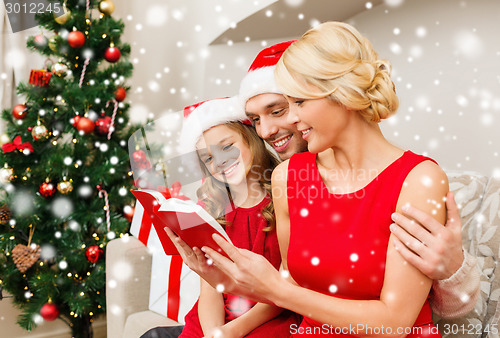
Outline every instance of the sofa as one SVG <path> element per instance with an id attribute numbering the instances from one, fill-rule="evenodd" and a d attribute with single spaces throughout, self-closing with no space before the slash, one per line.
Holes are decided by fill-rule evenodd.
<path id="1" fill-rule="evenodd" d="M 444 337 L 476 337 L 499 338 L 500 306 L 500 270 L 498 264 L 500 237 L 500 179 L 488 177 L 476 173 L 454 172 L 447 172 L 450 183 L 450 190 L 454 192 L 461 211 L 463 245 L 466 250 L 477 257 L 481 276 L 481 287 L 480 296 L 473 311 L 462 317 L 453 319 L 434 318 Z M 107 277 L 106 297 L 107 301 L 107 325 L 108 338 L 122 337 L 126 338 L 139 337 L 149 329 L 159 326 L 180 325 L 171 319 L 148 310 L 150 280 L 152 260 L 150 252 L 140 241 L 131 236 L 127 236 L 108 242 L 106 255 Z"/>

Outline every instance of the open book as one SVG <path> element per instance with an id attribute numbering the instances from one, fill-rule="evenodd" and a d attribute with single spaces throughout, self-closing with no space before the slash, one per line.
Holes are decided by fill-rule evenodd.
<path id="1" fill-rule="evenodd" d="M 164 250 L 167 255 L 179 254 L 177 250 L 163 228 L 168 227 L 182 239 L 191 247 L 199 247 L 207 246 L 225 255 L 225 254 L 212 238 L 212 234 L 217 233 L 231 243 L 231 241 L 222 226 L 201 206 L 191 200 L 187 200 L 171 197 L 158 191 L 145 189 L 146 190 L 135 190 L 131 191 L 138 201 L 143 206 L 145 215 L 150 217 L 153 225 L 162 244 Z"/>

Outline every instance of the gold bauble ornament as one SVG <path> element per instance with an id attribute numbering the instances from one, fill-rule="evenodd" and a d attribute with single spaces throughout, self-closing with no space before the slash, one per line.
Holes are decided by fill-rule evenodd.
<path id="1" fill-rule="evenodd" d="M 104 14 L 110 16 L 113 12 L 115 8 L 114 4 L 112 1 L 108 0 L 104 0 L 99 3 L 99 11 Z"/>
<path id="2" fill-rule="evenodd" d="M 55 35 L 49 39 L 48 47 L 49 46 L 52 51 L 57 52 L 59 47 L 59 36 Z"/>
<path id="3" fill-rule="evenodd" d="M 52 73 L 60 77 L 65 77 L 67 74 L 68 70 L 68 66 L 63 63 L 58 62 L 60 63 L 55 63 L 51 68 Z"/>
<path id="4" fill-rule="evenodd" d="M 57 184 L 57 189 L 60 193 L 65 194 L 66 194 L 70 193 L 73 189 L 72 180 L 70 179 L 69 181 L 65 180 L 62 181 Z"/>
<path id="5" fill-rule="evenodd" d="M 0 135 L 0 146 L 4 145 L 3 144 L 11 142 L 10 138 L 9 137 L 6 133 L 4 133 Z"/>
<path id="6" fill-rule="evenodd" d="M 32 135 L 35 140 L 40 140 L 44 138 L 47 138 L 48 132 L 47 128 L 43 125 L 41 124 L 37 124 L 39 125 L 34 126 L 31 132 Z"/>
<path id="7" fill-rule="evenodd" d="M 67 9 L 65 4 L 64 3 L 62 10 L 63 8 L 63 14 L 60 14 L 60 12 L 54 12 L 54 19 L 58 24 L 63 25 L 68 21 L 71 16 L 71 12 Z"/>
<path id="8" fill-rule="evenodd" d="M 9 183 L 12 179 L 14 175 L 14 170 L 11 168 L 6 164 L 4 164 L 4 167 L 0 169 L 0 182 L 5 183 Z"/>

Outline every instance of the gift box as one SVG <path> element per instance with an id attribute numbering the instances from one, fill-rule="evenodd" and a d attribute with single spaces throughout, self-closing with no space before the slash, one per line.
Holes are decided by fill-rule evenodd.
<path id="1" fill-rule="evenodd" d="M 184 324 L 184 317 L 189 311 L 198 299 L 200 292 L 200 277 L 186 265 L 184 264 L 180 255 L 167 256 L 164 251 L 162 245 L 154 227 L 152 226 L 150 218 L 144 213 L 144 209 L 141 204 L 137 201 L 130 231 L 131 234 L 147 246 L 152 254 L 152 271 L 150 287 L 150 292 L 149 309 L 152 311 Z"/>
<path id="2" fill-rule="evenodd" d="M 32 69 L 30 73 L 29 84 L 30 84 L 42 87 L 47 87 L 49 84 L 52 73 L 43 69 L 39 70 L 40 69 Z"/>
<path id="3" fill-rule="evenodd" d="M 197 192 L 202 183 L 202 174 L 199 165 L 197 153 L 181 154 L 177 151 L 179 147 L 179 139 L 176 132 L 167 132 L 172 124 L 172 115 L 167 115 L 150 123 L 136 131 L 130 138 L 128 143 L 129 147 L 130 162 L 136 187 L 142 189 L 148 189 L 170 194 L 174 198 L 197 200 Z M 185 314 L 189 311 L 198 299 L 200 291 L 200 277 L 186 266 L 179 255 L 166 255 L 157 233 L 142 205 L 137 201 L 135 207 L 130 233 L 148 247 L 152 254 L 152 268 L 149 309 L 155 312 L 177 321 L 183 324 Z"/>

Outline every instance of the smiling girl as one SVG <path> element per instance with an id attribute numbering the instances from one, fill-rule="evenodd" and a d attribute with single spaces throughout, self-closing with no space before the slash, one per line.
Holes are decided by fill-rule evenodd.
<path id="1" fill-rule="evenodd" d="M 205 179 L 197 192 L 199 200 L 206 210 L 223 225 L 229 237 L 235 246 L 249 250 L 266 258 L 275 269 L 279 268 L 281 260 L 275 228 L 275 221 L 270 191 L 271 172 L 278 163 L 278 159 L 271 154 L 248 121 L 237 100 L 233 98 L 226 98 L 203 102 L 185 109 L 185 119 L 180 139 L 184 153 L 196 152 Z M 225 294 L 221 288 L 216 289 L 202 279 L 199 300 L 185 318 L 186 324 L 180 337 L 213 337 L 220 333 L 224 337 L 251 337 L 288 336 L 291 325 L 298 322 L 298 317 L 293 313 L 271 305 L 251 301 L 241 297 Z"/>

